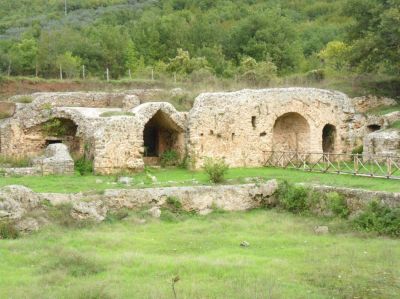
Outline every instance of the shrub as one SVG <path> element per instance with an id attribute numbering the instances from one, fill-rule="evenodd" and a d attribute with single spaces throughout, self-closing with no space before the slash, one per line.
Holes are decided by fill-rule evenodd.
<path id="1" fill-rule="evenodd" d="M 85 175 L 92 174 L 93 172 L 93 161 L 89 159 L 85 158 L 85 156 L 82 157 L 75 160 L 75 170 L 79 172 L 80 175 Z"/>
<path id="2" fill-rule="evenodd" d="M 396 237 L 400 237 L 400 208 L 396 208 L 392 209 L 383 204 L 376 201 L 371 201 L 368 205 L 353 221 L 356 227 L 363 230 L 376 232 L 387 235 Z"/>
<path id="3" fill-rule="evenodd" d="M 207 158 L 206 157 L 205 162 L 203 167 L 210 180 L 214 183 L 220 183 L 224 181 L 224 178 L 226 174 L 229 169 L 229 167 L 223 159 L 217 159 Z"/>
<path id="4" fill-rule="evenodd" d="M 338 216 L 342 218 L 346 218 L 349 214 L 350 212 L 348 208 L 346 199 L 342 196 L 336 192 L 330 192 L 326 194 L 327 205 L 329 209 L 333 214 L 333 215 Z"/>
<path id="5" fill-rule="evenodd" d="M 120 210 L 112 211 L 107 213 L 107 215 L 105 219 L 105 222 L 112 223 L 116 223 L 114 222 L 120 221 L 128 217 L 129 215 L 129 214 L 128 210 L 124 209 L 122 209 Z"/>
<path id="6" fill-rule="evenodd" d="M 66 134 L 68 129 L 67 126 L 66 127 L 60 119 L 53 118 L 55 119 L 52 119 L 43 124 L 43 129 L 45 133 L 49 136 L 62 136 Z"/>
<path id="7" fill-rule="evenodd" d="M 13 223 L 12 223 L 8 221 L 4 222 L 0 222 L 0 239 L 15 239 L 19 237 L 19 233 L 16 229 Z"/>
<path id="8" fill-rule="evenodd" d="M 295 186 L 285 181 L 280 184 L 278 191 L 278 201 L 280 206 L 286 210 L 291 212 L 296 213 L 302 212 L 308 209 L 308 203 L 307 205 L 309 191 L 305 188 L 300 186 Z"/>
<path id="9" fill-rule="evenodd" d="M 55 206 L 48 206 L 48 204 L 45 205 L 47 211 L 47 215 L 49 216 L 51 222 L 62 227 L 69 228 L 84 228 L 93 225 L 95 221 L 89 220 L 79 220 L 75 219 L 71 216 L 72 206 L 71 202 L 66 204 L 63 204 Z"/>
<path id="10" fill-rule="evenodd" d="M 170 166 L 174 166 L 178 165 L 179 161 L 179 154 L 174 150 L 167 150 L 163 152 L 160 158 L 160 163 L 162 167 Z"/>
<path id="11" fill-rule="evenodd" d="M 308 80 L 319 82 L 325 79 L 325 71 L 322 69 L 315 69 L 317 70 L 312 70 L 307 73 L 306 76 Z"/>
<path id="12" fill-rule="evenodd" d="M 178 212 L 182 210 L 182 204 L 178 198 L 173 196 L 171 196 L 167 198 L 166 203 L 167 208 L 168 208 L 173 212 Z"/>
<path id="13" fill-rule="evenodd" d="M 359 145 L 361 146 L 356 147 L 352 150 L 352 154 L 355 155 L 361 155 L 363 152 L 363 145 Z"/>

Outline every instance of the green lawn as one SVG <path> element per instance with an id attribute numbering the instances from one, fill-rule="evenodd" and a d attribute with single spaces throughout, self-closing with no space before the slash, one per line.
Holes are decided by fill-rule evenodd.
<path id="1" fill-rule="evenodd" d="M 0 298 L 173 298 L 170 280 L 178 274 L 181 280 L 176 283 L 177 298 L 396 298 L 400 292 L 400 241 L 347 232 L 345 227 L 335 220 L 299 216 L 275 211 L 254 210 L 249 212 L 213 213 L 207 216 L 191 216 L 179 222 L 151 219 L 136 213 L 123 220 L 81 229 L 64 229 L 52 226 L 38 233 L 15 240 L 0 240 Z M 323 236 L 313 234 L 313 226 L 328 223 L 331 233 Z M 250 243 L 249 247 L 238 246 L 244 240 Z M 141 216 L 147 222 L 139 221 Z"/>
<path id="2" fill-rule="evenodd" d="M 265 179 L 274 179 L 287 180 L 294 183 L 310 183 L 359 188 L 382 191 L 400 192 L 400 180 L 393 180 L 332 174 L 312 173 L 296 170 L 272 168 L 235 168 L 229 170 L 227 177 L 227 183 L 245 183 L 245 178 L 252 177 L 261 177 Z M 0 177 L 0 187 L 5 185 L 16 184 L 24 185 L 32 189 L 37 192 L 47 192 L 68 193 L 88 191 L 102 191 L 106 189 L 117 188 L 123 188 L 127 186 L 116 183 L 116 176 L 81 176 L 78 175 L 74 176 L 57 176 L 35 177 Z M 132 187 L 171 186 L 201 184 L 209 184 L 206 174 L 202 171 L 194 172 L 182 169 L 153 169 L 149 171 L 157 178 L 157 182 L 153 183 L 144 173 L 133 175 L 134 183 Z"/>

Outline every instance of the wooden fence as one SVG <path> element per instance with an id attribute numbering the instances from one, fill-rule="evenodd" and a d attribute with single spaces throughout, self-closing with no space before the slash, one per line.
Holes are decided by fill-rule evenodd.
<path id="1" fill-rule="evenodd" d="M 357 154 L 343 154 L 321 153 L 309 153 L 277 151 L 264 151 L 264 165 L 268 167 L 276 167 L 290 169 L 295 169 L 312 172 L 344 174 L 382 178 L 395 179 L 400 179 L 400 156 L 365 156 Z"/>

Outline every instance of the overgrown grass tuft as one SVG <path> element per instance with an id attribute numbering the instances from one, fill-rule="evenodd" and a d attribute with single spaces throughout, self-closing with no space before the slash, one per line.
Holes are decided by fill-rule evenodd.
<path id="1" fill-rule="evenodd" d="M 100 117 L 105 117 L 122 116 L 134 116 L 134 113 L 126 111 L 106 111 L 108 112 L 104 112 L 100 114 Z"/>
<path id="2" fill-rule="evenodd" d="M 28 167 L 32 165 L 31 160 L 29 157 L 14 157 L 2 155 L 0 155 L 0 166 L 7 167 Z"/>
<path id="3" fill-rule="evenodd" d="M 68 275 L 75 277 L 82 277 L 86 276 L 95 275 L 104 271 L 105 271 L 105 267 L 99 262 L 94 258 L 94 255 L 89 256 L 75 250 L 65 250 L 61 249 L 57 254 L 57 259 L 53 260 L 46 266 L 44 268 L 45 271 L 52 271 L 59 270 L 67 272 Z"/>
<path id="4" fill-rule="evenodd" d="M 17 229 L 15 228 L 14 223 L 13 223 L 10 221 L 3 221 L 1 222 L 0 223 L 0 239 L 17 239 L 19 236 L 20 235 Z"/>

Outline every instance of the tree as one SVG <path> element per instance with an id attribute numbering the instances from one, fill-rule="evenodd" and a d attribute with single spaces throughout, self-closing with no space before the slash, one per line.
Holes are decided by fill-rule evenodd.
<path id="1" fill-rule="evenodd" d="M 267 85 L 276 75 L 277 71 L 277 67 L 269 60 L 258 62 L 253 58 L 249 57 L 243 57 L 240 63 L 239 70 L 240 75 L 240 79 L 245 81 L 250 84 L 255 86 L 260 85 Z"/>
<path id="2" fill-rule="evenodd" d="M 338 41 L 333 41 L 328 43 L 326 47 L 322 50 L 320 51 L 319 56 L 322 59 L 326 62 L 328 66 L 332 67 L 334 70 L 339 71 L 343 70 L 344 67 L 348 65 L 348 56 L 350 52 L 351 48 L 346 44 L 344 42 Z"/>
<path id="3" fill-rule="evenodd" d="M 125 63 L 126 69 L 130 70 L 133 74 L 134 73 L 138 70 L 139 66 L 139 61 L 135 47 L 132 41 L 130 39 L 127 44 L 127 47 L 125 53 Z"/>
<path id="4" fill-rule="evenodd" d="M 19 42 L 12 47 L 10 53 L 11 63 L 13 67 L 14 72 L 18 74 L 29 75 L 34 75 L 36 71 L 37 65 L 37 61 L 38 49 L 36 40 L 32 38 L 24 39 Z"/>
<path id="5" fill-rule="evenodd" d="M 397 0 L 349 0 L 345 9 L 346 13 L 354 18 L 354 23 L 348 28 L 347 37 L 352 47 L 351 54 L 349 58 L 352 65 L 357 67 L 360 72 L 382 71 L 393 74 L 400 74 L 400 2 Z"/>
<path id="6" fill-rule="evenodd" d="M 74 78 L 79 76 L 81 64 L 81 59 L 78 57 L 73 55 L 71 52 L 68 51 L 58 56 L 56 62 L 61 68 L 63 73 L 65 74 L 67 78 Z"/>
<path id="7" fill-rule="evenodd" d="M 166 70 L 172 73 L 184 74 L 182 75 L 190 74 L 194 71 L 196 70 L 205 69 L 209 68 L 207 60 L 203 57 L 199 57 L 191 58 L 188 51 L 184 51 L 183 49 L 179 49 L 178 48 L 176 57 L 172 58 L 169 63 Z"/>

